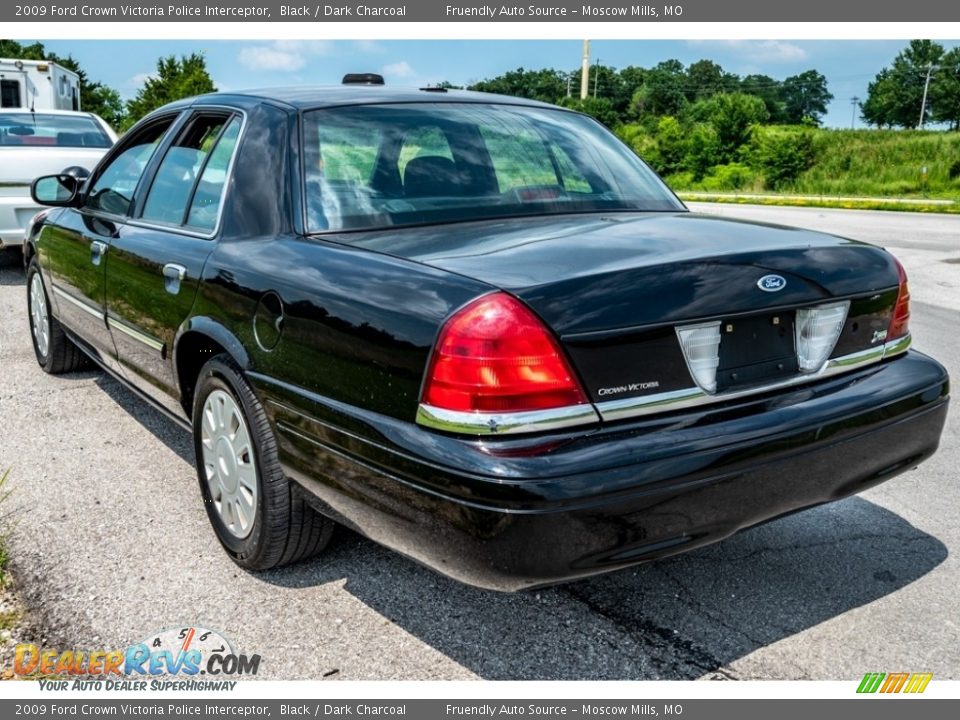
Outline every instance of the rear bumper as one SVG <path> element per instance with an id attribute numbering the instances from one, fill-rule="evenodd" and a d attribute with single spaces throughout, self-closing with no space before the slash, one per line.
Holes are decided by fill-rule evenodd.
<path id="1" fill-rule="evenodd" d="M 0 248 L 11 247 L 21 247 L 23 242 L 27 227 L 35 214 L 44 208 L 34 203 L 29 194 L 29 187 L 25 196 L 0 196 Z"/>
<path id="2" fill-rule="evenodd" d="M 374 539 L 460 581 L 487 588 L 513 590 L 560 582 L 616 569 L 715 542 L 741 529 L 787 513 L 854 494 L 917 465 L 936 450 L 945 420 L 949 390 L 947 372 L 938 363 L 912 350 L 902 357 L 809 386 L 702 410 L 520 440 L 466 439 L 435 434 L 410 424 L 356 413 L 254 375 L 250 378 L 276 426 L 283 464 L 322 511 Z"/>

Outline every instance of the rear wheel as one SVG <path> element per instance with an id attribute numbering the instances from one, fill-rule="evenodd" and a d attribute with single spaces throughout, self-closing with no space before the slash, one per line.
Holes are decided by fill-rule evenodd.
<path id="1" fill-rule="evenodd" d="M 263 570 L 295 562 L 320 552 L 329 543 L 334 523 L 313 510 L 294 489 L 279 464 L 275 439 L 262 406 L 237 368 L 225 355 L 209 361 L 201 370 L 195 394 L 193 414 L 193 430 L 198 478 L 209 519 L 224 549 L 239 565 L 252 570 Z"/>
<path id="2" fill-rule="evenodd" d="M 86 364 L 86 358 L 82 351 L 67 337 L 62 327 L 50 311 L 49 298 L 47 294 L 37 260 L 33 257 L 27 271 L 27 288 L 28 310 L 32 341 L 38 363 L 47 373 L 56 374 L 68 372 L 81 368 Z"/>

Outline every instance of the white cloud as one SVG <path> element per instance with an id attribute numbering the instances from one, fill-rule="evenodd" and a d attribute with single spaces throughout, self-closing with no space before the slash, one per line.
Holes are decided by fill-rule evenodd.
<path id="1" fill-rule="evenodd" d="M 807 59 L 809 53 L 801 47 L 792 43 L 776 40 L 755 41 L 749 40 L 709 40 L 707 41 L 689 41 L 690 46 L 698 46 L 724 48 L 734 52 L 745 61 L 756 63 L 785 63 L 801 61 Z"/>
<path id="2" fill-rule="evenodd" d="M 299 70 L 307 64 L 310 55 L 326 55 L 332 50 L 332 44 L 324 41 L 290 41 L 282 40 L 263 45 L 248 46 L 241 49 L 238 58 L 241 64 L 251 70 L 258 70 L 292 72 Z"/>
<path id="3" fill-rule="evenodd" d="M 400 62 L 391 63 L 383 67 L 382 70 L 383 75 L 401 78 L 408 78 L 414 76 L 416 73 L 412 66 L 406 61 L 398 61 Z"/>
<path id="4" fill-rule="evenodd" d="M 241 64 L 250 69 L 255 70 L 293 71 L 301 69 L 306 63 L 306 58 L 299 54 L 264 46 L 244 47 L 239 54 L 239 60 Z"/>
<path id="5" fill-rule="evenodd" d="M 137 73 L 128 80 L 128 85 L 139 89 L 139 88 L 145 84 L 148 79 L 151 79 L 156 77 L 155 73 Z"/>
<path id="6" fill-rule="evenodd" d="M 359 52 L 371 54 L 382 54 L 386 52 L 386 48 L 377 42 L 370 40 L 358 40 L 353 43 L 355 49 Z"/>

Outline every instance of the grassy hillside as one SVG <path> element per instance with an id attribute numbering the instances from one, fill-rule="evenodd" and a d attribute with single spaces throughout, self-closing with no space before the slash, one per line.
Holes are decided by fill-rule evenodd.
<path id="1" fill-rule="evenodd" d="M 735 161 L 712 166 L 699 174 L 686 167 L 658 168 L 673 188 L 680 191 L 735 192 L 770 192 L 805 195 L 960 199 L 960 133 L 937 131 L 857 130 L 818 129 L 780 126 L 756 128 L 753 139 L 738 150 Z M 771 148 L 786 147 L 800 136 L 807 138 L 806 157 L 801 170 L 771 182 L 778 158 L 770 159 Z M 651 142 L 656 153 L 658 139 L 655 134 L 645 139 L 644 147 L 635 141 L 629 143 L 645 157 Z M 785 152 L 784 162 L 796 159 Z M 618 132 L 624 137 L 623 127 Z"/>

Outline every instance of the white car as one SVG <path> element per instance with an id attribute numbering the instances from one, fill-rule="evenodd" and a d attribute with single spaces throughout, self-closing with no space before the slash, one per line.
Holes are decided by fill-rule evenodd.
<path id="1" fill-rule="evenodd" d="M 92 113 L 47 110 L 34 112 L 21 109 L 0 109 L 0 248 L 21 246 L 27 226 L 34 215 L 43 208 L 34 203 L 30 195 L 30 184 L 39 176 L 59 173 L 67 167 L 79 166 L 91 171 L 106 152 L 117 140 L 117 136 L 105 121 Z"/>

